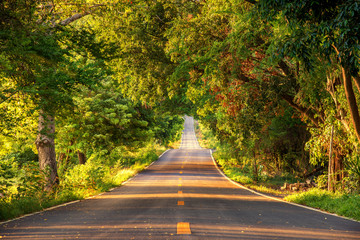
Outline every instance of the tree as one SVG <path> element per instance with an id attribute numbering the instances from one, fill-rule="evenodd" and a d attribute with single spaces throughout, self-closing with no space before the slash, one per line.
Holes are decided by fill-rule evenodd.
<path id="1" fill-rule="evenodd" d="M 75 84 L 88 84 L 94 80 L 95 76 L 83 78 L 90 72 L 88 67 L 77 69 L 77 63 L 70 57 L 72 52 L 64 46 L 67 35 L 72 30 L 64 26 L 87 14 L 87 11 L 74 17 L 63 19 L 69 9 L 63 6 L 73 6 L 68 4 L 63 5 L 57 2 L 51 3 L 33 0 L 25 1 L 2 1 L 0 8 L 2 17 L 1 26 L 1 38 L 2 50 L 1 61 L 2 75 L 12 82 L 6 89 L 2 89 L 2 100 L 6 101 L 16 94 L 20 93 L 28 95 L 34 102 L 39 114 L 38 133 L 36 144 L 38 150 L 40 167 L 46 174 L 47 183 L 44 190 L 51 190 L 53 186 L 58 184 L 54 138 L 55 130 L 55 117 L 58 110 L 65 103 L 69 103 L 70 99 L 67 94 Z"/>
<path id="2" fill-rule="evenodd" d="M 359 28 L 358 23 L 360 19 L 360 7 L 358 1 L 330 1 L 316 2 L 309 0 L 300 2 L 291 0 L 280 3 L 273 1 L 259 1 L 258 6 L 259 11 L 265 19 L 271 20 L 279 16 L 287 20 L 291 31 L 286 37 L 281 47 L 282 51 L 297 57 L 302 60 L 309 71 L 314 68 L 313 56 L 310 53 L 315 45 L 321 55 L 330 62 L 338 61 L 341 67 L 341 74 L 352 123 L 358 140 L 360 142 L 360 119 L 356 97 L 352 85 L 352 79 L 360 92 L 359 71 Z M 308 34 L 303 34 L 305 29 Z"/>

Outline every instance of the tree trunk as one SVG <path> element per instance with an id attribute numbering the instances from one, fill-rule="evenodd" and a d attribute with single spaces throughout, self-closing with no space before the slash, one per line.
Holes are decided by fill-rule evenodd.
<path id="1" fill-rule="evenodd" d="M 335 161 L 333 165 L 334 169 L 334 178 L 333 178 L 335 183 L 338 182 L 342 182 L 344 177 L 344 167 L 343 160 L 344 156 L 342 155 L 340 155 L 335 158 Z"/>
<path id="2" fill-rule="evenodd" d="M 354 75 L 354 81 L 357 88 L 360 94 L 360 77 L 357 73 L 355 77 Z"/>
<path id="3" fill-rule="evenodd" d="M 331 131 L 329 152 L 329 156 L 328 173 L 328 191 L 334 191 L 334 185 L 333 176 L 334 172 L 333 161 L 333 140 L 334 130 L 334 126 L 333 124 Z"/>
<path id="4" fill-rule="evenodd" d="M 55 126 L 54 117 L 48 114 L 41 110 L 40 111 L 38 126 L 38 133 L 37 138 L 35 143 L 37 148 L 39 161 L 40 170 L 45 173 L 45 180 L 46 182 L 44 188 L 45 191 L 51 191 L 59 182 L 57 171 L 57 167 L 56 158 L 54 137 L 55 131 Z"/>
<path id="5" fill-rule="evenodd" d="M 79 161 L 79 164 L 85 164 L 86 162 L 86 155 L 82 152 L 79 150 L 78 149 L 77 153 Z"/>
<path id="6" fill-rule="evenodd" d="M 360 142 L 360 117 L 358 108 L 352 84 L 352 78 L 349 70 L 342 67 L 342 72 L 346 96 L 350 111 L 351 115 L 351 119 L 354 127 L 357 138 Z"/>
<path id="7" fill-rule="evenodd" d="M 256 152 L 254 149 L 253 156 L 253 173 L 254 181 L 257 182 L 258 180 L 258 171 L 256 159 Z"/>

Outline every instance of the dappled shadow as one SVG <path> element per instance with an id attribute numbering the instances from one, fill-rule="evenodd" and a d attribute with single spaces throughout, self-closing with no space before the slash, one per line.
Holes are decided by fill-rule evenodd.
<path id="1" fill-rule="evenodd" d="M 182 195 L 178 193 L 176 188 L 170 183 L 162 182 L 163 186 L 140 185 L 136 180 L 135 184 L 125 186 L 97 197 L 61 208 L 49 211 L 0 226 L 0 235 L 7 239 L 70 239 L 185 239 L 176 235 L 176 223 L 180 221 L 190 222 L 192 234 L 186 237 L 190 239 L 360 239 L 359 223 L 353 222 L 268 199 L 228 184 L 206 186 L 200 182 L 192 186 L 185 182 L 182 188 Z M 185 205 L 181 207 L 175 206 L 178 199 L 184 200 Z"/>
<path id="2" fill-rule="evenodd" d="M 0 225 L 0 238 L 7 239 L 157 239 L 290 239 L 360 239 L 360 223 L 313 211 L 260 196 L 236 186 L 224 178 L 216 169 L 211 159 L 209 150 L 200 149 L 195 150 L 184 147 L 197 147 L 193 138 L 183 137 L 184 148 L 169 151 L 153 165 L 131 180 L 126 185 L 96 197 Z M 178 222 L 189 222 L 192 235 L 176 235 L 177 231 L 176 227 Z M 178 200 L 184 201 L 184 205 L 178 206 Z M 190 140 L 191 144 L 185 145 Z"/>

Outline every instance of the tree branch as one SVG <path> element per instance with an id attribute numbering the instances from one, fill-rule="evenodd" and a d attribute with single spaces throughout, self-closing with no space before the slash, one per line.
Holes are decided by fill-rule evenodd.
<path id="1" fill-rule="evenodd" d="M 312 123 L 317 127 L 319 127 L 319 119 L 315 117 L 314 113 L 311 112 L 310 109 L 305 108 L 295 103 L 294 103 L 293 99 L 290 95 L 286 94 L 282 94 L 281 96 L 289 105 L 297 110 L 311 120 Z"/>
<path id="2" fill-rule="evenodd" d="M 60 25 L 65 26 L 85 16 L 90 14 L 92 12 L 86 12 L 82 14 L 80 14 L 78 13 L 64 20 L 59 23 Z"/>
<path id="3" fill-rule="evenodd" d="M 287 76 L 292 76 L 294 75 L 292 70 L 291 69 L 288 65 L 289 64 L 285 63 L 282 59 L 278 64 L 280 68 L 284 73 Z"/>
<path id="4" fill-rule="evenodd" d="M 89 7 L 90 10 L 88 11 L 86 11 L 82 13 L 77 13 L 70 17 L 64 20 L 59 23 L 60 25 L 65 26 L 79 19 L 92 13 L 91 9 L 96 8 L 103 6 L 107 6 L 104 4 L 97 4 Z"/>
<path id="5" fill-rule="evenodd" d="M 244 0 L 247 2 L 251 4 L 257 4 L 258 2 L 254 0 Z"/>

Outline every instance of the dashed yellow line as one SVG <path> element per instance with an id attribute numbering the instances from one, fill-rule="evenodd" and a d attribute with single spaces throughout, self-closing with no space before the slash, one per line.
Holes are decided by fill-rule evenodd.
<path id="1" fill-rule="evenodd" d="M 184 201 L 178 201 L 177 205 L 179 206 L 183 206 L 184 205 Z"/>
<path id="2" fill-rule="evenodd" d="M 183 172 L 181 171 L 178 173 L 183 174 Z"/>
<path id="3" fill-rule="evenodd" d="M 183 191 L 180 191 L 179 189 L 178 194 L 183 194 Z"/>
<path id="4" fill-rule="evenodd" d="M 182 178 L 179 178 L 179 180 L 182 180 Z"/>
<path id="5" fill-rule="evenodd" d="M 178 236 L 180 234 L 191 234 L 190 223 L 188 222 L 178 222 L 177 225 L 177 232 Z"/>
<path id="6" fill-rule="evenodd" d="M 177 185 L 180 187 L 183 185 L 181 183 Z"/>

